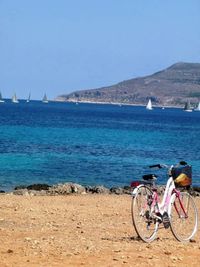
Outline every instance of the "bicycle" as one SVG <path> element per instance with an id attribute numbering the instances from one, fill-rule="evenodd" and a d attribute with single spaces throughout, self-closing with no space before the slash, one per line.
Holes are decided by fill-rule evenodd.
<path id="1" fill-rule="evenodd" d="M 157 176 L 153 174 L 144 175 L 142 179 L 147 181 L 135 187 L 132 193 L 132 204 L 131 208 L 133 225 L 139 237 L 145 242 L 152 242 L 156 237 L 160 225 L 167 229 L 170 227 L 173 234 L 176 239 L 181 242 L 185 242 L 191 240 L 198 228 L 198 212 L 193 198 L 188 192 L 182 191 L 177 188 L 176 180 L 180 181 L 180 177 L 188 177 L 183 173 L 188 170 L 190 166 L 185 162 L 180 162 L 178 168 L 174 167 L 173 165 L 170 167 L 164 164 L 158 164 L 148 167 L 153 168 L 169 168 L 169 177 L 165 188 L 163 197 L 161 202 L 159 202 L 159 197 L 155 183 Z M 191 180 L 183 181 L 184 187 L 190 185 Z M 174 176 L 174 172 L 178 169 L 178 174 Z"/>

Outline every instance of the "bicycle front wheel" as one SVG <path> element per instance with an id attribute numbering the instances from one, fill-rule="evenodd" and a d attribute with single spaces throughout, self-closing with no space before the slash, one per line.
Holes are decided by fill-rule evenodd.
<path id="1" fill-rule="evenodd" d="M 180 192 L 180 197 L 176 196 L 175 199 L 174 203 L 172 203 L 171 217 L 170 222 L 171 230 L 176 239 L 181 242 L 188 241 L 194 236 L 197 230 L 198 224 L 198 214 L 196 206 L 194 201 L 190 194 L 186 192 Z"/>
<path id="2" fill-rule="evenodd" d="M 158 222 L 154 219 L 151 216 L 151 206 L 150 201 L 152 198 L 152 194 L 153 194 L 152 190 L 148 187 L 144 185 L 144 186 L 139 187 L 135 195 L 132 200 L 132 206 L 131 210 L 132 214 L 132 219 L 135 230 L 139 237 L 145 242 L 150 242 L 154 240 L 155 239 L 158 228 Z"/>

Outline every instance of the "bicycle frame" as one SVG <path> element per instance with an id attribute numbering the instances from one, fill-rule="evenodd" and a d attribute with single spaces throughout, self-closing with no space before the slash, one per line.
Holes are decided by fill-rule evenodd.
<path id="1" fill-rule="evenodd" d="M 170 178 L 168 179 L 164 193 L 164 195 L 161 203 L 158 203 L 159 211 L 163 216 L 164 211 L 165 212 L 167 212 L 170 217 L 171 211 L 171 207 L 175 199 L 175 195 L 176 196 L 174 193 L 174 197 L 172 197 L 173 195 L 174 190 L 176 190 L 173 178 L 172 177 L 168 177 Z"/>
<path id="2" fill-rule="evenodd" d="M 163 228 L 167 229 L 170 227 L 172 232 L 174 236 L 177 240 L 182 242 L 189 241 L 195 234 L 198 228 L 198 212 L 194 200 L 188 192 L 184 192 L 178 190 L 175 185 L 174 178 L 170 175 L 168 178 L 163 195 L 160 199 L 155 182 L 156 180 L 156 175 L 150 174 L 152 175 L 144 175 L 143 179 L 151 183 L 144 182 L 133 189 L 132 194 L 132 205 L 131 207 L 133 224 L 137 234 L 145 242 L 150 242 L 155 240 L 156 235 L 159 228 Z M 170 167 L 166 165 L 157 164 L 149 167 L 152 168 L 156 167 L 161 168 L 169 168 L 169 173 L 171 174 L 171 169 L 173 166 Z"/>
<path id="3" fill-rule="evenodd" d="M 187 214 L 185 210 L 182 202 L 180 198 L 180 193 L 175 187 L 174 181 L 172 177 L 170 176 L 167 182 L 163 197 L 161 203 L 159 201 L 158 194 L 155 190 L 153 193 L 152 206 L 152 213 L 157 205 L 157 207 L 158 211 L 162 216 L 164 212 L 167 212 L 170 218 L 172 205 L 174 203 L 176 196 L 178 197 L 179 201 L 180 204 L 185 216 L 187 216 Z M 145 184 L 141 184 L 135 188 L 132 193 L 133 197 L 134 196 L 139 188 Z M 180 216 L 180 213 L 177 208 L 175 203 L 175 208 L 179 216 Z M 157 217 L 155 214 L 154 217 Z"/>

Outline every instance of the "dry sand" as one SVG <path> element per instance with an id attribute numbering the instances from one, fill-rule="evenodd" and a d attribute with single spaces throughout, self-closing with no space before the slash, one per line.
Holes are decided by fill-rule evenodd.
<path id="1" fill-rule="evenodd" d="M 81 195 L 59 196 L 26 196 L 0 195 L 0 267 L 50 266 L 102 266 L 194 266 L 200 266 L 200 240 L 199 231 L 196 235 L 193 242 L 183 244 L 175 240 L 170 230 L 161 229 L 158 233 L 159 238 L 149 245 L 137 240 L 135 232 L 132 225 L 130 209 L 131 197 L 127 195 Z M 198 208 L 200 208 L 200 198 L 195 198 Z"/>

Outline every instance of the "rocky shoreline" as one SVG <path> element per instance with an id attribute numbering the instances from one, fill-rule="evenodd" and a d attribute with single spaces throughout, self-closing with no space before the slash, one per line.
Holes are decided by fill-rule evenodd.
<path id="1" fill-rule="evenodd" d="M 90 186 L 84 186 L 76 183 L 66 182 L 68 183 L 61 184 L 51 185 L 53 186 L 46 184 L 34 184 L 26 186 L 16 186 L 13 191 L 8 194 L 21 195 L 39 195 L 46 196 L 44 195 L 50 196 L 61 195 L 82 194 L 114 194 L 119 195 L 128 194 L 130 195 L 133 189 L 131 186 L 118 187 L 114 187 L 108 188 L 102 185 Z M 200 187 L 198 187 L 194 186 L 189 189 L 190 194 L 193 196 L 200 196 Z M 164 192 L 165 186 L 161 185 L 160 185 L 158 186 L 157 187 L 158 193 L 161 194 Z M 7 193 L 4 191 L 0 191 L 0 193 Z"/>

